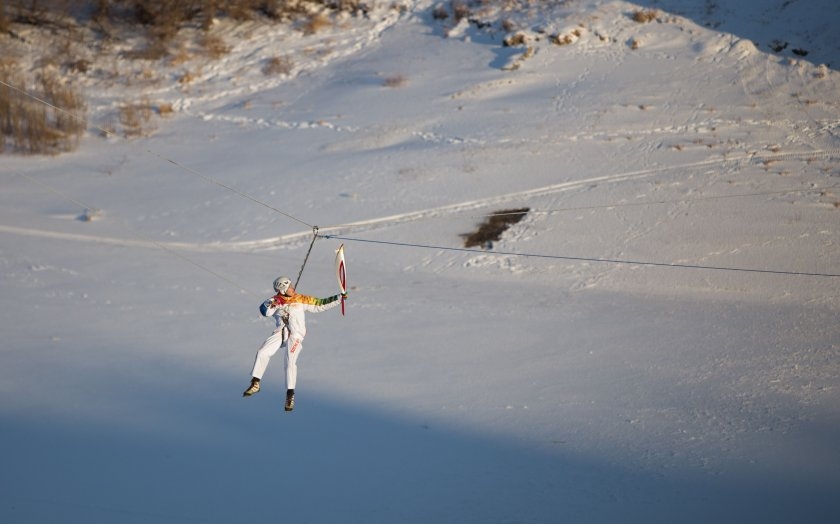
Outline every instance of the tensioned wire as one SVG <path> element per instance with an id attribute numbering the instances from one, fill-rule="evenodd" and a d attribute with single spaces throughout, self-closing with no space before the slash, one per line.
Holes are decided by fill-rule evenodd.
<path id="1" fill-rule="evenodd" d="M 166 157 L 150 149 L 145 149 L 147 153 L 172 164 L 177 167 L 201 179 L 206 182 L 225 189 L 253 202 L 269 209 L 286 217 L 310 228 L 314 228 L 315 226 L 293 215 L 232 187 L 212 177 L 205 175 L 174 160 Z M 34 95 L 23 89 L 19 88 L 0 79 L 1 84 L 25 96 L 84 123 L 108 136 L 114 133 L 95 124 L 89 124 L 86 119 L 72 112 L 56 106 L 41 98 Z"/>
<path id="2" fill-rule="evenodd" d="M 317 236 L 317 227 L 295 216 L 220 181 L 212 177 L 205 175 L 174 160 L 164 156 L 150 149 L 146 149 L 147 153 L 167 162 L 199 178 L 205 182 L 218 186 L 244 198 L 306 226 L 313 230 L 313 239 L 306 257 L 301 267 L 297 281 L 299 282 L 315 240 Z M 109 136 L 112 132 L 99 126 L 89 124 L 86 119 L 72 112 L 68 111 L 32 94 L 25 90 L 10 84 L 0 79 L 1 84 L 57 111 L 61 112 L 94 128 Z M 141 235 L 136 235 L 149 241 L 161 249 L 182 259 L 205 271 L 210 273 L 233 285 L 243 291 L 255 296 L 256 294 L 247 290 L 230 279 L 183 255 L 174 251 L 151 239 L 145 238 Z M 51 188 L 53 192 L 63 196 L 60 192 Z M 71 199 L 75 204 L 80 205 L 77 201 Z M 30 176 L 26 178 L 35 181 Z"/>
<path id="3" fill-rule="evenodd" d="M 492 252 L 467 248 L 458 248 L 391 241 L 378 241 L 332 235 L 320 235 L 318 227 L 220 181 L 181 164 L 148 148 L 147 153 L 172 164 L 208 183 L 218 186 L 312 229 L 313 239 L 298 276 L 299 281 L 316 238 L 330 238 L 354 242 L 365 242 L 384 245 L 501 255 L 621 264 L 645 266 L 666 267 L 790 275 L 832 277 L 840 276 L 840 274 L 712 266 L 644 261 L 622 260 L 559 255 L 510 252 Z M 603 209 L 676 203 L 688 203 L 699 201 L 730 198 L 786 194 L 817 191 L 836 188 L 836 185 L 823 188 L 813 188 L 731 195 L 722 195 L 696 198 L 610 204 L 541 210 L 530 210 L 531 213 L 548 213 L 552 212 Z M 256 296 L 228 278 L 174 251 L 151 239 L 146 239 L 152 244 L 230 283 L 243 291 Z M 1 84 L 45 105 L 86 123 L 86 120 L 71 112 L 56 106 L 24 90 L 0 80 Z M 386 221 L 367 221 L 362 223 L 350 223 L 321 228 L 325 230 L 349 229 L 369 225 L 373 222 L 386 223 Z M 489 213 L 481 216 L 497 216 L 511 214 L 523 214 L 522 211 Z M 91 126 L 107 135 L 113 133 L 95 124 Z M 806 153 L 806 155 L 824 155 L 832 153 L 823 151 Z M 77 206 L 82 204 L 71 199 Z M 62 194 L 51 188 L 55 193 Z"/>
<path id="4" fill-rule="evenodd" d="M 745 272 L 830 277 L 840 276 L 836 274 L 719 267 L 696 265 L 617 260 L 542 254 L 488 251 L 474 249 L 406 243 L 402 242 L 369 240 L 332 235 L 318 235 L 318 227 L 256 198 L 149 149 L 145 151 L 209 183 L 218 186 L 301 224 L 313 229 L 313 243 L 316 238 L 327 238 L 353 242 L 364 242 L 382 245 L 500 255 L 621 264 Z M 547 213 L 561 211 L 575 211 L 626 207 L 673 203 L 686 203 L 703 200 L 785 194 L 818 190 L 822 188 L 812 188 L 805 190 L 795 190 L 733 195 L 728 195 L 666 201 L 640 202 L 543 210 L 532 210 L 531 213 Z M 136 236 L 166 252 L 183 260 L 255 297 L 259 296 L 219 273 L 133 230 L 125 222 L 121 221 Z M 56 106 L 32 94 L 0 80 L 1 84 L 53 109 L 61 112 L 88 124 L 86 120 L 71 112 Z M 16 173 L 85 209 L 96 209 L 66 195 L 54 188 L 28 175 Z M 108 136 L 114 133 L 96 125 L 90 125 Z M 126 512 L 121 510 L 91 506 L 98 510 Z M 192 517 L 183 517 L 189 520 L 194 520 L 210 522 L 211 520 Z M 514 213 L 490 213 L 482 216 L 497 216 Z M 343 227 L 351 229 L 352 223 L 342 226 L 332 226 L 328 229 Z M 134 514 L 144 516 L 142 512 L 129 512 Z M 312 243 L 308 250 L 312 251 Z"/>
<path id="5" fill-rule="evenodd" d="M 529 213 L 548 213 L 560 211 L 574 211 L 604 209 L 678 203 L 687 203 L 719 199 L 759 196 L 766 196 L 807 192 L 837 188 L 838 186 L 821 187 L 777 191 L 701 197 L 686 199 L 660 200 L 654 201 L 606 204 L 599 205 L 537 210 L 530 210 Z M 314 231 L 319 227 L 268 203 L 176 161 L 150 149 L 146 149 L 145 152 L 171 164 L 199 178 L 207 183 L 220 187 L 310 228 Z M 85 123 L 98 130 L 107 136 L 114 133 L 95 124 L 88 124 L 87 120 L 72 112 L 56 106 L 25 90 L 0 80 L 1 84 L 23 95 Z M 834 154 L 830 151 L 814 151 L 805 153 L 791 153 L 774 155 L 774 158 L 780 158 L 798 156 L 822 156 Z M 352 227 L 354 223 L 323 227 L 322 229 L 334 229 Z M 522 214 L 501 212 L 485 214 L 479 216 L 500 216 L 508 214 Z"/>
<path id="6" fill-rule="evenodd" d="M 501 251 L 490 251 L 477 249 L 394 241 L 364 239 L 340 235 L 320 234 L 317 225 L 313 230 L 313 237 L 297 278 L 298 284 L 316 238 L 332 239 L 350 242 L 368 243 L 388 246 L 483 254 L 489 255 L 562 260 L 643 266 L 681 268 L 785 275 L 829 277 L 838 277 L 840 274 L 736 267 L 712 266 L 696 264 L 674 263 L 634 260 L 625 260 L 563 255 Z M 230 278 L 136 231 L 123 221 L 119 221 L 138 238 L 147 242 L 166 252 L 175 256 L 253 296 L 259 298 L 258 294 L 246 289 Z M 17 174 L 86 210 L 96 209 L 31 176 L 21 173 Z"/>
<path id="7" fill-rule="evenodd" d="M 709 270 L 786 275 L 824 277 L 840 277 L 840 273 L 825 273 L 733 267 L 700 265 L 696 264 L 672 263 L 599 258 L 518 252 L 500 251 L 490 251 L 478 249 L 391 241 L 355 238 L 338 235 L 319 235 L 320 238 L 341 240 L 347 242 L 354 242 L 369 243 L 388 246 L 473 253 L 500 256 L 511 256 L 589 262 L 605 263 L 640 266 L 646 266 Z"/>
<path id="8" fill-rule="evenodd" d="M 153 245 L 165 252 L 178 258 L 230 284 L 245 293 L 257 298 L 261 298 L 261 295 L 245 288 L 235 281 L 219 272 L 208 267 L 187 256 L 175 251 L 147 236 L 140 233 L 128 225 L 125 221 L 121 220 L 117 217 L 117 220 L 137 238 Z M 69 196 L 50 185 L 31 176 L 23 173 L 16 173 L 16 174 L 38 185 L 86 210 L 92 210 L 97 209 Z"/>
<path id="9" fill-rule="evenodd" d="M 358 229 L 378 225 L 382 225 L 407 221 L 407 216 L 416 219 L 453 219 L 465 217 L 476 218 L 482 218 L 502 216 L 549 214 L 564 212 L 637 207 L 672 204 L 686 204 L 723 199 L 754 197 L 816 192 L 834 189 L 840 189 L 840 186 L 820 186 L 807 188 L 795 188 L 773 191 L 750 193 L 743 193 L 728 195 L 714 195 L 692 198 L 680 198 L 660 200 L 649 200 L 633 202 L 610 203 L 584 206 L 559 207 L 540 209 L 534 209 L 524 205 L 517 209 L 481 214 L 457 215 L 453 212 L 460 206 L 445 206 L 437 211 L 448 216 L 434 215 L 428 211 L 420 211 L 403 215 L 397 215 L 376 219 L 364 220 L 320 227 L 320 231 L 334 231 Z M 483 204 L 477 204 L 473 207 L 487 207 Z"/>
<path id="10" fill-rule="evenodd" d="M 401 247 L 484 254 L 489 255 L 591 262 L 644 266 L 681 268 L 786 275 L 836 277 L 840 274 L 751 268 L 712 266 L 695 264 L 673 263 L 633 260 L 624 260 L 549 254 L 529 253 L 505 251 L 489 251 L 477 249 L 393 241 L 375 240 L 356 238 L 340 235 L 320 234 L 318 226 L 313 226 L 313 237 L 297 278 L 297 283 L 299 283 L 316 238 L 334 239 L 350 242 L 359 242 Z M 260 295 L 245 288 L 230 278 L 136 231 L 123 221 L 119 221 L 137 237 L 234 286 L 242 291 L 255 297 Z M 86 210 L 96 209 L 31 176 L 21 173 L 17 174 Z M 783 194 L 797 191 L 777 191 L 763 194 Z M 505 213 L 488 215 L 504 215 Z M 820 189 L 814 188 L 807 191 Z"/>

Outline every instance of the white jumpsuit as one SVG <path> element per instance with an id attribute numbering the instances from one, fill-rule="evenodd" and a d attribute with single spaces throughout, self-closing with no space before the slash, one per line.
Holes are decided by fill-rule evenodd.
<path id="1" fill-rule="evenodd" d="M 287 389 L 295 389 L 297 376 L 297 359 L 302 349 L 302 343 L 306 334 L 305 317 L 305 312 L 321 312 L 332 308 L 340 304 L 341 295 L 336 295 L 323 299 L 300 294 L 294 292 L 289 296 L 280 295 L 267 299 L 260 307 L 261 314 L 266 317 L 274 316 L 276 323 L 276 328 L 271 336 L 267 338 L 257 352 L 252 373 L 253 378 L 261 379 L 271 358 L 281 348 L 285 348 L 285 363 L 286 385 Z"/>

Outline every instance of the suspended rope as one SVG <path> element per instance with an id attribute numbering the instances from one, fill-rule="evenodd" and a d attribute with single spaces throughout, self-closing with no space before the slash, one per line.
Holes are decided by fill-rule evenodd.
<path id="1" fill-rule="evenodd" d="M 396 224 L 428 219 L 446 220 L 450 219 L 471 218 L 483 218 L 526 214 L 524 210 L 519 209 L 480 214 L 461 214 L 466 208 L 473 209 L 488 207 L 499 202 L 488 201 L 484 202 L 477 201 L 464 204 L 447 205 L 441 207 L 371 219 L 320 227 L 322 231 L 330 231 L 334 233 L 345 233 L 352 230 L 366 230 Z M 577 206 L 536 209 L 531 208 L 526 213 L 531 215 L 545 215 L 564 212 L 606 209 L 612 209 L 672 204 L 688 204 L 725 199 L 767 196 L 828 191 L 840 188 L 836 185 L 795 188 L 782 190 L 724 195 L 712 195 L 693 198 L 682 198 L 613 203 L 585 206 Z"/>
<path id="2" fill-rule="evenodd" d="M 252 196 L 240 191 L 213 178 L 203 174 L 193 169 L 183 165 L 173 160 L 163 156 L 147 148 L 146 152 L 160 159 L 170 163 L 194 175 L 208 183 L 221 187 L 237 195 L 269 209 L 308 227 L 313 228 L 314 226 L 296 217 Z"/>
<path id="3" fill-rule="evenodd" d="M 207 175 L 203 174 L 176 161 L 150 149 L 146 149 L 145 152 L 169 163 L 192 175 L 197 177 L 207 183 L 215 185 L 231 192 L 241 197 L 313 229 L 313 238 L 298 276 L 298 282 L 302 274 L 317 235 L 318 227 L 278 208 Z M 101 132 L 107 137 L 114 133 L 97 125 L 88 123 L 86 119 L 72 112 L 56 106 L 43 99 L 32 94 L 25 90 L 0 80 L 0 84 L 5 86 L 27 97 L 75 119 Z M 151 239 L 145 238 L 159 248 L 190 263 L 199 268 L 216 276 L 221 279 L 250 294 L 256 296 L 253 292 L 248 291 L 228 278 L 182 255 Z M 58 190 L 50 189 L 56 193 L 63 196 Z M 71 199 L 77 206 L 82 204 Z M 40 183 L 28 176 L 27 179 Z"/>
<path id="4" fill-rule="evenodd" d="M 303 263 L 301 267 L 296 281 L 294 287 L 297 288 L 310 254 L 314 245 L 315 241 L 319 236 L 318 231 L 318 226 L 313 226 L 313 236 L 308 250 L 305 256 Z"/>
<path id="5" fill-rule="evenodd" d="M 245 288 L 235 281 L 219 272 L 208 267 L 176 251 L 149 237 L 138 232 L 132 228 L 124 221 L 117 218 L 118 221 L 136 237 L 155 246 L 159 249 L 184 261 L 230 284 L 242 292 L 257 298 L 262 297 L 256 293 Z M 80 207 L 86 211 L 96 209 L 84 203 L 65 194 L 53 187 L 28 175 L 18 172 L 16 174 L 40 186 L 65 199 Z"/>
<path id="6" fill-rule="evenodd" d="M 0 85 L 3 85 L 23 95 L 47 106 L 55 110 L 65 114 L 86 124 L 86 125 L 90 125 L 85 118 L 81 117 L 74 113 L 54 105 L 47 101 L 34 95 L 23 89 L 19 88 L 0 79 Z M 112 132 L 95 125 L 90 126 L 101 131 L 107 136 L 112 134 Z"/>
<path id="7" fill-rule="evenodd" d="M 500 251 L 487 251 L 479 249 L 465 248 L 386 241 L 352 238 L 334 235 L 322 235 L 322 238 L 342 240 L 342 241 L 370 243 L 382 245 L 451 251 L 474 253 L 487 255 L 511 256 L 604 263 L 641 266 L 667 267 L 693 269 L 739 272 L 822 277 L 840 277 L 840 273 L 826 273 L 760 269 L 701 265 L 693 264 L 670 263 L 583 257 Z"/>
<path id="8" fill-rule="evenodd" d="M 169 163 L 199 178 L 204 181 L 225 189 L 241 197 L 249 200 L 268 209 L 306 226 L 310 228 L 315 226 L 291 214 L 274 207 L 267 203 L 234 188 L 212 177 L 205 175 L 174 160 L 164 156 L 150 149 L 146 149 L 145 152 Z M 97 125 L 88 123 L 87 119 L 76 114 L 56 106 L 41 98 L 34 95 L 23 89 L 19 88 L 0 79 L 0 84 L 5 86 L 29 98 L 67 115 L 101 132 L 106 136 L 110 136 L 114 134 L 113 132 Z"/>
<path id="9" fill-rule="evenodd" d="M 31 182 L 36 184 L 64 199 L 69 201 L 87 212 L 94 212 L 97 210 L 75 199 L 53 187 L 26 174 L 18 172 L 14 173 L 21 177 L 25 178 Z"/>
<path id="10" fill-rule="evenodd" d="M 475 249 L 370 240 L 329 235 L 320 235 L 318 226 L 313 225 L 295 216 L 234 188 L 220 181 L 181 164 L 150 149 L 145 149 L 147 153 L 167 162 L 195 176 L 208 183 L 213 184 L 306 226 L 313 229 L 313 237 L 297 278 L 296 287 L 301 278 L 316 239 L 320 237 L 351 241 L 417 248 L 482 253 L 487 255 L 487 251 Z M 685 264 L 622 260 L 511 252 L 492 252 L 498 255 L 529 257 L 635 265 L 760 273 L 807 276 L 838 277 L 840 274 L 755 269 L 750 268 L 721 267 Z M 825 188 L 814 188 L 749 194 L 702 197 L 694 199 L 665 200 L 651 202 L 625 203 L 555 209 L 542 211 L 536 210 L 531 212 L 548 213 L 552 212 L 676 203 L 686 203 L 695 201 L 812 191 L 837 188 L 835 185 Z M 89 125 L 85 119 L 0 79 L 0 84 L 5 86 L 55 110 L 64 113 Z M 256 296 L 226 277 L 182 255 L 151 239 L 145 238 L 152 244 L 234 285 L 243 291 Z M 356 226 L 369 226 L 375 223 L 383 223 L 406 220 L 406 215 L 384 219 L 329 227 L 330 230 L 341 229 Z M 90 125 L 108 136 L 114 133 L 96 125 Z M 806 153 L 810 155 L 832 155 L 831 151 Z M 96 209 L 85 206 L 76 200 L 70 199 L 74 203 L 88 209 Z M 802 156 L 797 153 L 777 156 Z M 22 175 L 35 182 L 44 185 L 28 176 Z M 51 190 L 66 198 L 61 192 Z M 487 214 L 493 216 L 498 214 Z"/>
<path id="11" fill-rule="evenodd" d="M 830 186 L 822 188 L 796 189 L 757 193 L 700 197 L 692 199 L 680 199 L 608 204 L 540 210 L 531 210 L 531 214 L 629 207 L 677 203 L 687 203 L 708 200 L 757 196 L 763 196 L 834 189 L 838 186 Z M 310 228 L 317 227 L 293 215 L 207 175 L 203 174 L 176 161 L 147 148 L 145 152 L 171 164 L 186 172 L 191 174 L 206 182 L 220 187 Z M 38 102 L 72 117 L 100 131 L 106 136 L 114 135 L 113 132 L 97 125 L 88 123 L 86 119 L 72 112 L 56 106 L 43 99 L 32 94 L 25 90 L 0 80 L 0 84 Z M 752 153 L 748 157 L 723 161 L 740 161 L 767 157 L 778 158 L 825 157 L 840 154 L 839 149 L 804 152 L 784 153 L 775 153 L 771 155 Z M 365 226 L 382 223 L 403 221 L 409 217 L 403 216 L 397 216 L 390 219 L 383 219 L 358 223 L 341 224 L 323 228 L 330 230 L 346 229 L 350 227 Z M 503 212 L 486 214 L 481 216 L 495 216 L 507 214 Z M 700 163 L 705 165 L 708 161 Z"/>

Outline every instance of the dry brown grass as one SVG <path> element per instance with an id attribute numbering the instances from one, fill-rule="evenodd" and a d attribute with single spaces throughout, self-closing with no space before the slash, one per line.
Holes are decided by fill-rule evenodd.
<path id="1" fill-rule="evenodd" d="M 25 76 L 14 68 L 6 67 L 0 70 L 0 79 L 17 90 L 0 83 L 0 151 L 8 151 L 25 154 L 55 154 L 74 150 L 87 127 L 86 108 L 81 93 L 71 86 L 64 84 L 54 72 L 41 72 L 36 76 L 34 88 L 24 89 L 26 85 Z"/>
<path id="2" fill-rule="evenodd" d="M 569 45 L 574 41 L 571 35 L 561 35 L 553 35 L 550 39 L 551 42 L 557 45 Z"/>
<path id="3" fill-rule="evenodd" d="M 308 17 L 300 27 L 304 34 L 309 35 L 315 34 L 324 29 L 332 27 L 333 23 L 330 17 L 323 13 L 317 13 Z"/>
<path id="4" fill-rule="evenodd" d="M 648 23 L 657 19 L 660 13 L 656 10 L 635 10 L 631 15 L 632 20 L 638 23 Z"/>
<path id="5" fill-rule="evenodd" d="M 503 45 L 506 47 L 513 47 L 527 44 L 527 36 L 523 33 L 514 33 L 516 34 L 510 35 L 503 40 Z"/>
<path id="6" fill-rule="evenodd" d="M 215 35 L 205 33 L 199 37 L 199 44 L 202 48 L 206 56 L 212 59 L 217 60 L 230 53 L 232 47 L 226 43 L 222 37 Z"/>
<path id="7" fill-rule="evenodd" d="M 159 116 L 163 117 L 167 117 L 172 115 L 175 111 L 172 103 L 161 103 L 157 105 L 157 112 Z"/>
<path id="8" fill-rule="evenodd" d="M 198 77 L 199 73 L 197 73 L 187 70 L 182 73 L 178 78 L 178 83 L 183 86 L 187 86 L 190 84 Z"/>
<path id="9" fill-rule="evenodd" d="M 124 58 L 132 60 L 144 60 L 155 61 L 169 56 L 170 52 L 168 44 L 164 41 L 150 40 L 141 47 L 125 51 L 120 55 Z"/>
<path id="10" fill-rule="evenodd" d="M 456 21 L 459 21 L 470 16 L 471 12 L 468 3 L 464 1 L 453 0 L 452 5 L 453 15 Z"/>
<path id="11" fill-rule="evenodd" d="M 156 107 L 147 100 L 143 100 L 139 102 L 126 104 L 120 106 L 119 115 L 119 119 L 122 130 L 123 136 L 128 139 L 141 137 L 150 135 L 152 131 L 156 128 L 151 121 L 155 108 Z"/>
<path id="12" fill-rule="evenodd" d="M 96 0 L 92 2 L 35 0 L 8 2 L 0 0 L 0 34 L 10 32 L 14 25 L 27 25 L 51 32 L 59 47 L 63 41 L 79 41 L 82 33 L 86 31 L 95 33 L 106 41 L 118 38 L 114 35 L 142 36 L 140 40 L 133 48 L 123 52 L 122 56 L 129 59 L 160 60 L 169 56 L 176 40 L 185 29 L 206 33 L 197 42 L 208 56 L 218 59 L 230 52 L 230 47 L 220 38 L 211 34 L 216 19 L 227 19 L 237 21 L 259 21 L 267 23 L 294 23 L 307 34 L 313 34 L 333 25 L 332 15 L 341 12 L 359 16 L 365 13 L 371 0 L 163 0 L 153 2 L 142 0 Z M 90 63 L 76 62 L 77 70 L 83 73 Z M 59 48 L 54 55 L 63 57 L 69 54 Z"/>
<path id="13" fill-rule="evenodd" d="M 580 28 L 576 28 L 567 34 L 558 34 L 552 35 L 548 38 L 553 44 L 562 46 L 572 44 L 583 35 L 583 30 Z"/>
<path id="14" fill-rule="evenodd" d="M 517 223 L 523 219 L 530 210 L 530 208 L 523 208 L 502 210 L 489 215 L 485 221 L 479 225 L 476 231 L 466 234 L 461 235 L 464 239 L 464 243 L 465 247 L 480 247 L 491 249 L 493 242 L 498 241 L 503 233 L 512 225 Z"/>
<path id="15" fill-rule="evenodd" d="M 262 69 L 263 74 L 268 76 L 279 75 L 288 75 L 292 73 L 294 66 L 294 61 L 292 57 L 288 55 L 282 55 L 280 56 L 275 56 L 267 59 Z"/>
<path id="16" fill-rule="evenodd" d="M 403 87 L 407 85 L 408 81 L 406 77 L 402 75 L 394 75 L 386 77 L 383 81 L 383 86 L 391 88 L 396 88 Z"/>
<path id="17" fill-rule="evenodd" d="M 445 6 L 440 4 L 434 8 L 432 13 L 433 19 L 438 20 L 444 20 L 449 17 L 449 13 Z"/>

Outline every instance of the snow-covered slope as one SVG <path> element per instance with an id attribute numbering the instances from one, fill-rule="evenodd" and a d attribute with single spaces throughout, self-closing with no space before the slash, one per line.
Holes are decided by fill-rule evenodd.
<path id="1" fill-rule="evenodd" d="M 139 140 L 88 135 L 77 152 L 50 158 L 2 157 L 0 207 L 0 300 L 2 310 L 0 520 L 37 522 L 674 522 L 835 522 L 840 515 L 840 389 L 840 247 L 840 78 L 837 46 L 821 27 L 838 21 L 830 2 L 699 3 L 663 0 L 659 2 L 488 2 L 472 4 L 471 21 L 435 18 L 432 2 L 404 2 L 308 36 L 270 26 L 217 24 L 233 48 L 222 58 L 171 65 L 111 60 L 124 82 L 91 74 L 86 80 L 92 124 L 106 127 L 122 103 L 147 99 L 176 109 Z M 327 237 L 316 240 L 298 289 L 321 297 L 335 293 L 333 250 L 346 243 L 351 298 L 344 318 L 334 311 L 309 316 L 295 412 L 282 413 L 283 359 L 275 356 L 259 396 L 243 399 L 255 350 L 272 328 L 256 311 L 278 274 L 298 275 L 314 226 Z M 516 206 L 532 210 L 488 250 L 463 251 L 463 238 L 488 214 Z M 294 57 L 289 75 L 265 75 L 264 61 L 282 54 Z M 653 21 L 635 22 L 634 11 L 658 9 Z M 776 53 L 769 48 L 773 39 L 790 44 Z M 518 33 L 521 45 L 502 43 Z"/>

